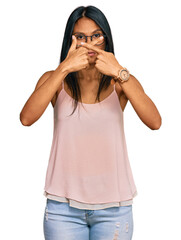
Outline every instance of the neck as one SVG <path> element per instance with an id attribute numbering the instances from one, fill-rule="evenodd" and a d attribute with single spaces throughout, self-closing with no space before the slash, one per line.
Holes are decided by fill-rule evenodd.
<path id="1" fill-rule="evenodd" d="M 96 69 L 95 64 L 89 64 L 89 67 L 85 68 L 87 69 L 83 69 L 79 71 L 78 72 L 78 78 L 80 83 L 84 83 L 86 84 L 96 82 L 98 82 L 99 84 L 100 80 L 100 72 Z"/>

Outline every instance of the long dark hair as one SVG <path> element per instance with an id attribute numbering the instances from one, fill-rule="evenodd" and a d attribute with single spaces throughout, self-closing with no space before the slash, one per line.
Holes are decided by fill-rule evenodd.
<path id="1" fill-rule="evenodd" d="M 90 5 L 86 7 L 82 6 L 76 8 L 71 14 L 68 19 L 65 30 L 63 42 L 61 52 L 60 63 L 65 59 L 68 53 L 70 47 L 72 43 L 72 35 L 74 27 L 75 24 L 77 20 L 85 16 L 93 20 L 101 29 L 106 36 L 105 49 L 105 51 L 114 53 L 114 49 L 111 31 L 109 24 L 105 16 L 102 12 L 102 11 L 97 8 L 93 6 Z M 65 80 L 70 90 L 75 101 L 74 102 L 74 109 L 71 115 L 72 115 L 77 107 L 78 103 L 78 100 L 81 99 L 81 94 L 79 85 L 77 79 L 77 72 L 70 72 L 65 78 Z M 98 91 L 95 102 L 97 100 L 100 102 L 99 96 L 102 89 L 107 89 L 107 88 L 110 84 L 112 77 L 107 75 L 101 74 L 101 79 Z"/>

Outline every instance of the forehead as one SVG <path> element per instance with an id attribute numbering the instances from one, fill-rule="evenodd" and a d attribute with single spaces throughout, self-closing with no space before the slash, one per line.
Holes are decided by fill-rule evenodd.
<path id="1" fill-rule="evenodd" d="M 92 19 L 85 17 L 81 17 L 83 18 L 78 19 L 74 26 L 73 33 L 78 32 L 84 33 L 85 34 L 89 34 L 93 32 L 98 29 L 102 30 L 101 29 Z"/>

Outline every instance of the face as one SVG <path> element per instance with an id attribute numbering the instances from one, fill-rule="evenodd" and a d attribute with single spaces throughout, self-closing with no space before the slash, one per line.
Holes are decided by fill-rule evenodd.
<path id="1" fill-rule="evenodd" d="M 91 36 L 92 35 L 96 33 L 103 33 L 100 27 L 91 19 L 86 17 L 82 17 L 75 23 L 73 31 L 73 34 L 76 34 L 81 33 L 87 36 Z M 88 55 L 90 63 L 95 61 L 96 57 L 97 57 L 97 53 L 93 55 L 94 56 Z M 105 48 L 105 41 L 104 43 L 98 46 L 95 47 L 98 47 L 100 49 L 104 50 Z M 91 38 L 89 37 L 87 39 L 87 43 L 91 43 Z"/>

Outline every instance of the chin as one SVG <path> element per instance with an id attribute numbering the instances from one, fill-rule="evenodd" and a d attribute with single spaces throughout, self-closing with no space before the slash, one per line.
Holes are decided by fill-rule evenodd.
<path id="1" fill-rule="evenodd" d="M 96 60 L 97 56 L 97 55 L 93 56 L 89 56 L 88 59 L 94 61 Z"/>
<path id="2" fill-rule="evenodd" d="M 95 64 L 95 59 L 90 59 L 88 60 L 90 64 Z"/>

